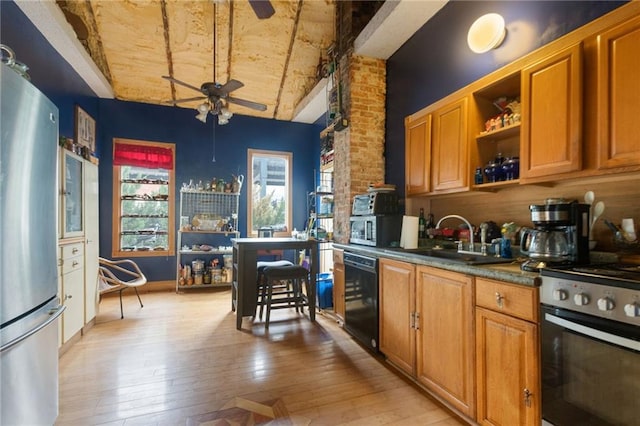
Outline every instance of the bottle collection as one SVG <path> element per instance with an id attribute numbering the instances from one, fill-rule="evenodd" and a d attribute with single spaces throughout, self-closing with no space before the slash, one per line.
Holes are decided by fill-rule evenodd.
<path id="1" fill-rule="evenodd" d="M 484 168 L 478 167 L 475 172 L 474 179 L 474 183 L 477 185 L 485 183 L 493 183 L 503 181 L 514 180 L 519 178 L 519 157 L 515 156 L 511 157 L 503 157 L 501 153 L 498 153 L 495 159 L 489 161 Z"/>
<path id="2" fill-rule="evenodd" d="M 420 239 L 431 238 L 430 231 L 431 229 L 435 228 L 435 223 L 433 214 L 429 213 L 425 219 L 424 209 L 420 208 L 419 214 L 418 227 L 418 238 Z"/>

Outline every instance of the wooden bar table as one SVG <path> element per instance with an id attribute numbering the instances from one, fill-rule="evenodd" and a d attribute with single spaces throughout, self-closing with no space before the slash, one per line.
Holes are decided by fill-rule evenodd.
<path id="1" fill-rule="evenodd" d="M 316 278 L 318 271 L 319 254 L 318 249 L 318 242 L 314 239 L 303 240 L 292 238 L 232 238 L 233 254 L 233 265 L 234 271 L 232 287 L 232 310 L 236 312 L 237 318 L 236 323 L 237 329 L 241 329 L 243 317 L 250 316 L 255 317 L 257 301 L 257 255 L 259 251 L 270 250 L 296 250 L 296 260 L 298 251 L 303 250 L 308 252 L 310 268 L 310 278 L 308 300 L 309 317 L 311 321 L 315 321 L 316 295 Z"/>

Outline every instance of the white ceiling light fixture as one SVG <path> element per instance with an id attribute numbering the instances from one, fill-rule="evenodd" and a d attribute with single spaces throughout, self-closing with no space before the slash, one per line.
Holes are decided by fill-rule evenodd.
<path id="1" fill-rule="evenodd" d="M 208 102 L 203 102 L 202 104 L 198 105 L 197 109 L 198 113 L 196 116 L 197 119 L 204 123 L 206 123 L 207 116 L 211 108 Z"/>
<path id="2" fill-rule="evenodd" d="M 492 49 L 499 47 L 506 35 L 506 30 L 504 18 L 500 15 L 496 13 L 490 13 L 482 16 L 473 23 L 469 29 L 467 40 L 469 47 L 472 51 L 479 54 L 488 52 Z"/>

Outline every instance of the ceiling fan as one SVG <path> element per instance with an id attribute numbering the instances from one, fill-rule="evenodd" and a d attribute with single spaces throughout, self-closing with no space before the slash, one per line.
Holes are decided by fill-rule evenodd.
<path id="1" fill-rule="evenodd" d="M 232 114 L 227 108 L 227 103 L 233 103 L 260 111 L 264 111 L 267 109 L 266 105 L 251 101 L 237 98 L 228 95 L 229 93 L 244 86 L 242 82 L 232 79 L 223 85 L 216 82 L 205 82 L 199 88 L 169 76 L 163 76 L 161 77 L 172 82 L 192 89 L 201 92 L 203 96 L 182 99 L 166 102 L 174 105 L 179 103 L 200 100 L 205 100 L 197 109 L 199 113 L 196 117 L 202 122 L 206 122 L 207 114 L 218 115 L 218 120 L 219 124 L 227 124 Z"/>
<path id="2" fill-rule="evenodd" d="M 232 103 L 264 112 L 268 107 L 260 103 L 228 96 L 231 92 L 244 86 L 243 82 L 233 79 L 222 85 L 216 81 L 215 75 L 216 63 L 215 65 L 216 47 L 216 3 L 213 1 L 213 73 L 213 82 L 204 82 L 199 88 L 169 76 L 162 76 L 162 78 L 191 89 L 201 92 L 202 96 L 169 101 L 166 103 L 174 105 L 179 103 L 200 100 L 205 100 L 197 107 L 198 113 L 195 118 L 205 123 L 208 113 L 218 117 L 218 125 L 227 124 L 233 114 L 227 108 L 227 103 Z M 248 0 L 251 6 L 259 19 L 266 19 L 273 15 L 275 11 L 269 0 Z"/>

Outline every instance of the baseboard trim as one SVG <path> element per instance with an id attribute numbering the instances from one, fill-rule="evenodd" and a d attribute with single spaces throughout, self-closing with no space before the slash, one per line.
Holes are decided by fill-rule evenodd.
<path id="1" fill-rule="evenodd" d="M 138 288 L 138 292 L 141 294 L 153 292 L 171 291 L 175 291 L 176 286 L 176 282 L 173 280 L 167 280 L 163 281 L 151 281 L 144 285 Z M 103 294 L 102 297 L 119 297 L 119 291 L 115 291 L 109 293 Z M 126 292 L 131 291 L 126 289 L 124 291 Z"/>

